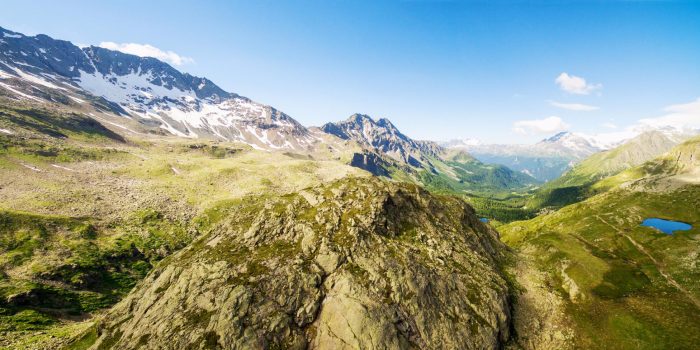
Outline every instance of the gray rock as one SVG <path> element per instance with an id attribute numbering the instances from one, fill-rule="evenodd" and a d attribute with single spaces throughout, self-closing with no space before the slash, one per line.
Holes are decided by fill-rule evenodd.
<path id="1" fill-rule="evenodd" d="M 478 221 L 470 207 L 457 198 L 434 196 L 415 186 L 394 184 L 376 179 L 343 179 L 324 186 L 305 190 L 324 204 L 314 207 L 298 193 L 276 198 L 252 198 L 226 209 L 229 214 L 189 247 L 166 259 L 98 324 L 98 340 L 92 348 L 143 349 L 275 349 L 397 349 L 420 348 L 449 349 L 494 349 L 502 347 L 510 338 L 509 288 L 499 269 L 501 253 L 505 249 L 492 229 Z"/>

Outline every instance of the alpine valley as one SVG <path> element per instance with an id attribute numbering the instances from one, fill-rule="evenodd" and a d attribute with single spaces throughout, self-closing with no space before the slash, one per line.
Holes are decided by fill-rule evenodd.
<path id="1" fill-rule="evenodd" d="M 0 349 L 691 349 L 700 345 L 700 141 L 697 130 L 649 129 L 608 143 L 580 133 L 562 132 L 531 145 L 490 145 L 470 140 L 438 142 L 410 138 L 389 120 L 357 113 L 316 127 L 305 126 L 278 109 L 222 89 L 211 80 L 183 73 L 162 61 L 95 46 L 80 46 L 44 35 L 30 36 L 0 28 Z M 669 235 L 639 224 L 648 217 L 689 223 L 691 229 Z"/>

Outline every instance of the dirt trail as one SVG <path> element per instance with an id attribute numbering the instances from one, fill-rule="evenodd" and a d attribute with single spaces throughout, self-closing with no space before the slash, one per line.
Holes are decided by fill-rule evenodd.
<path id="1" fill-rule="evenodd" d="M 38 172 L 43 172 L 40 169 L 31 165 L 26 164 L 22 163 L 19 163 L 23 166 L 33 171 Z"/>
<path id="2" fill-rule="evenodd" d="M 68 171 L 74 171 L 74 169 L 73 169 L 59 165 L 55 164 L 51 164 L 51 166 L 56 168 Z"/>
<path id="3" fill-rule="evenodd" d="M 629 240 L 636 248 L 650 259 L 653 263 L 659 272 L 668 282 L 670 284 L 680 291 L 685 294 L 692 303 L 700 310 L 700 301 L 694 295 L 684 288 L 669 274 L 664 270 L 662 264 L 655 259 L 643 246 L 627 234 L 598 215 L 594 215 L 597 219 L 609 226 Z"/>

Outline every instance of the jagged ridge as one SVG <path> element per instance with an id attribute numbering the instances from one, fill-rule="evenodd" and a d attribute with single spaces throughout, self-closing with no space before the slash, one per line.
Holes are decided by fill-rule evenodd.
<path id="1" fill-rule="evenodd" d="M 80 48 L 67 41 L 53 39 L 46 35 L 28 36 L 0 28 L 0 91 L 4 90 L 13 98 L 42 102 L 46 101 L 83 106 L 90 104 L 98 110 L 102 110 L 101 105 L 91 100 L 96 97 L 113 112 L 140 121 L 143 125 L 160 127 L 177 136 L 196 137 L 208 137 L 243 142 L 262 149 L 285 149 L 308 150 L 317 139 L 303 126 L 294 119 L 272 107 L 260 104 L 239 95 L 225 91 L 209 80 L 180 72 L 169 65 L 154 58 L 136 56 L 93 46 Z"/>

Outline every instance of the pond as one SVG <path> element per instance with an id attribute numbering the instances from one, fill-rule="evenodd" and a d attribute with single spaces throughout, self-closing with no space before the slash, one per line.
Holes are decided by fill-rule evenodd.
<path id="1" fill-rule="evenodd" d="M 479 219 L 481 222 L 488 223 L 489 221 L 489 219 L 487 218 L 481 218 Z"/>
<path id="2" fill-rule="evenodd" d="M 664 233 L 671 235 L 676 231 L 684 231 L 692 229 L 692 225 L 683 222 L 668 220 L 657 218 L 648 218 L 643 221 L 641 225 L 644 226 L 656 228 Z"/>

